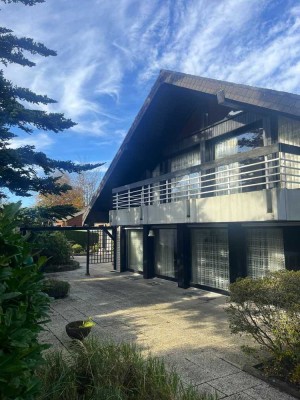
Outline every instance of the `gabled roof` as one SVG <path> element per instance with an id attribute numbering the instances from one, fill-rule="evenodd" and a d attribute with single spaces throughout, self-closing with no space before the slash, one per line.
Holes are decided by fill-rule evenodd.
<path id="1" fill-rule="evenodd" d="M 139 180 L 137 166 L 142 159 L 148 162 L 155 161 L 155 150 L 161 146 L 163 141 L 167 139 L 166 128 L 171 132 L 176 126 L 175 119 L 177 121 L 187 113 L 195 100 L 199 99 L 199 95 L 209 98 L 214 98 L 217 105 L 217 97 L 219 102 L 244 109 L 261 109 L 261 111 L 279 113 L 292 116 L 300 117 L 300 96 L 290 93 L 238 84 L 171 71 L 162 70 L 134 121 L 103 179 L 84 216 L 84 220 L 88 222 L 107 220 L 108 210 L 112 208 L 111 201 L 112 197 L 111 192 L 113 188 Z M 131 182 L 124 182 L 125 177 Z"/>

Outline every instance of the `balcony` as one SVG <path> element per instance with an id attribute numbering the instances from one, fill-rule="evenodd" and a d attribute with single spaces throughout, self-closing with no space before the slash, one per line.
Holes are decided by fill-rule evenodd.
<path id="1" fill-rule="evenodd" d="M 242 220 L 252 220 L 256 218 L 263 220 L 281 218 L 286 211 L 286 204 L 282 205 L 283 197 L 278 194 L 286 189 L 297 189 L 300 195 L 300 161 L 299 148 L 289 145 L 277 144 L 234 155 L 229 158 L 193 167 L 117 188 L 113 189 L 113 208 L 115 212 L 114 217 L 123 210 L 130 210 L 134 208 L 140 208 L 144 213 L 148 213 L 147 222 L 156 223 L 150 214 L 159 210 L 169 215 L 169 222 L 194 222 L 204 220 L 196 209 L 195 216 L 191 219 L 192 210 L 188 210 L 194 205 L 197 209 L 206 207 L 206 221 L 212 221 L 212 213 L 217 214 L 217 208 L 222 208 L 224 216 L 228 207 L 232 208 L 235 203 L 237 208 L 246 207 L 253 208 L 254 213 L 248 215 L 243 212 Z M 240 220 L 239 216 L 233 216 L 234 208 L 229 217 L 223 217 L 227 220 Z M 257 207 L 262 208 L 264 212 L 257 214 Z M 163 214 L 158 219 L 158 223 L 163 223 Z M 172 214 L 178 214 L 174 221 Z M 142 221 L 144 216 L 139 215 Z"/>

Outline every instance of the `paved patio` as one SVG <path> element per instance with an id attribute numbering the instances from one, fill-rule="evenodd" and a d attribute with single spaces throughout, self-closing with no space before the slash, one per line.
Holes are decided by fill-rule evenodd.
<path id="1" fill-rule="evenodd" d="M 139 275 L 128 272 L 120 274 L 112 271 L 112 264 L 92 265 L 90 269 L 91 276 L 85 276 L 84 262 L 79 270 L 50 275 L 70 282 L 71 286 L 70 296 L 66 299 L 56 300 L 51 303 L 51 322 L 41 336 L 42 341 L 58 346 L 67 344 L 70 340 L 64 331 L 67 322 L 90 317 L 97 323 L 91 332 L 101 338 L 135 343 L 153 355 L 163 357 L 169 365 L 174 366 L 185 382 L 197 386 L 198 390 L 217 394 L 220 399 L 233 400 L 290 400 L 294 398 L 277 390 L 260 380 L 242 371 L 243 365 L 248 361 L 238 348 L 244 342 L 239 338 L 230 334 L 224 308 L 226 304 L 226 296 L 191 288 L 185 290 L 178 288 L 176 283 L 155 278 L 150 280 L 145 280 Z"/>

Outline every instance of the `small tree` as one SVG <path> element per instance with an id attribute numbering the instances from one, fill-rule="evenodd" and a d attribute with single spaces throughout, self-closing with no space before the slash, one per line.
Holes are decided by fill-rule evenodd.
<path id="1" fill-rule="evenodd" d="M 71 205 L 75 208 L 79 210 L 83 208 L 85 204 L 84 203 L 84 190 L 82 186 L 76 184 L 73 178 L 68 174 L 64 173 L 59 179 L 58 181 L 60 185 L 67 185 L 72 188 L 66 192 L 59 194 L 49 194 L 45 195 L 39 194 L 37 197 L 37 202 L 38 206 L 44 206 L 49 207 L 65 205 Z"/>

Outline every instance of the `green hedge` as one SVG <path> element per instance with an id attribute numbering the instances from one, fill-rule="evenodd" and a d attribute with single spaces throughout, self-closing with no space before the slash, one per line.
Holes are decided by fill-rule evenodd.
<path id="1" fill-rule="evenodd" d="M 33 373 L 42 360 L 41 351 L 49 346 L 38 344 L 38 335 L 42 328 L 43 320 L 48 317 L 49 299 L 42 291 L 43 283 L 40 268 L 46 258 L 41 258 L 34 264 L 30 244 L 16 230 L 16 219 L 21 203 L 1 206 L 0 211 L 0 348 L 0 398 L 8 400 L 22 399 L 27 400 L 35 398 L 39 390 L 39 381 Z"/>
<path id="2" fill-rule="evenodd" d="M 87 248 L 87 232 L 85 231 L 67 231 L 64 233 L 67 239 L 74 244 L 80 244 L 83 248 L 85 251 Z M 98 243 L 99 238 L 99 234 L 96 232 L 90 232 L 90 246 L 94 245 L 94 244 Z"/>

